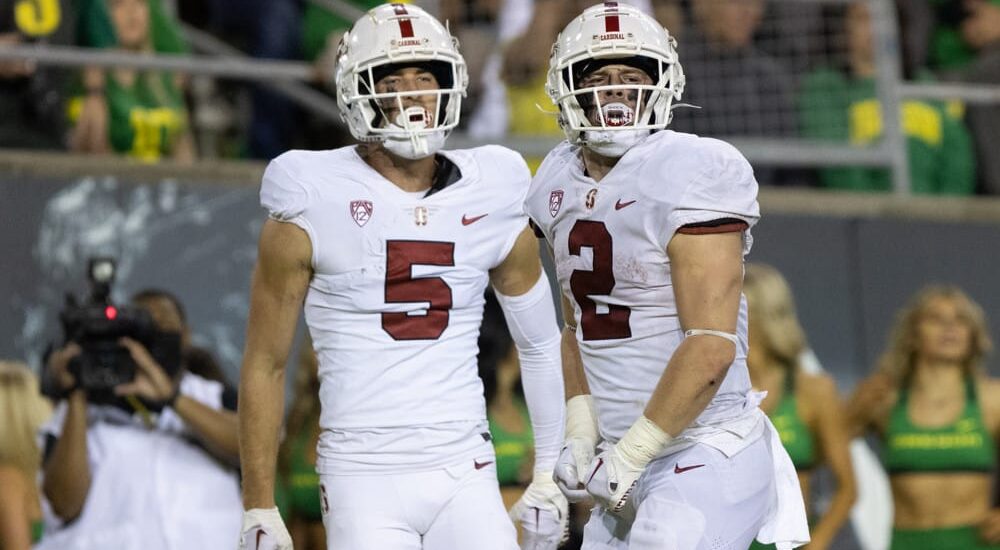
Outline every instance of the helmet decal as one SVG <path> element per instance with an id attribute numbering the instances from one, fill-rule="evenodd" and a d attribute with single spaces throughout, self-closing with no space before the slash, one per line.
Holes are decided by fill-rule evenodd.
<path id="1" fill-rule="evenodd" d="M 604 2 L 605 10 L 604 20 L 605 26 L 605 33 L 616 33 L 620 32 L 620 22 L 618 12 L 618 2 Z"/>
<path id="2" fill-rule="evenodd" d="M 411 20 L 408 18 L 399 18 L 398 22 L 401 38 L 414 38 L 414 32 Z M 394 13 L 398 16 L 406 16 L 408 13 L 404 4 L 393 3 L 392 5 L 394 9 Z"/>

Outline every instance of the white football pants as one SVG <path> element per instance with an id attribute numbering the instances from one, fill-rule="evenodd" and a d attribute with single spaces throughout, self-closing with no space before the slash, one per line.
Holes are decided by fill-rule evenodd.
<path id="1" fill-rule="evenodd" d="M 774 478 L 771 451 L 766 437 L 762 437 L 730 458 L 720 451 L 704 444 L 697 444 L 683 451 L 654 460 L 640 479 L 632 497 L 634 506 L 626 509 L 625 517 L 615 516 L 599 506 L 594 508 L 584 531 L 582 550 L 747 550 L 775 502 Z"/>
<path id="2" fill-rule="evenodd" d="M 323 521 L 326 529 L 328 550 L 517 550 L 517 535 L 500 496 L 494 457 L 491 453 L 475 460 L 469 459 L 445 468 L 426 472 L 374 475 L 321 475 Z"/>

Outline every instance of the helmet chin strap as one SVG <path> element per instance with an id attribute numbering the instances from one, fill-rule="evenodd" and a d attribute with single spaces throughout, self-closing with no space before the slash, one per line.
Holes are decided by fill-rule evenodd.
<path id="1" fill-rule="evenodd" d="M 408 137 L 394 138 L 388 138 L 383 141 L 383 145 L 387 150 L 400 157 L 412 160 L 424 158 L 433 155 L 443 147 L 446 139 L 445 131 L 440 130 L 429 134 L 412 134 Z"/>
<path id="2" fill-rule="evenodd" d="M 588 131 L 583 133 L 585 147 L 605 157 L 617 158 L 623 156 L 628 150 L 642 141 L 650 135 L 651 131 L 647 129 L 640 130 Z"/>
<path id="3" fill-rule="evenodd" d="M 419 106 L 411 106 L 402 111 L 389 126 L 390 129 L 399 130 L 401 135 L 387 137 L 383 142 L 383 146 L 392 153 L 398 156 L 412 160 L 420 159 L 433 155 L 443 147 L 447 136 L 445 130 L 439 130 L 429 133 L 416 133 L 430 126 L 430 116 L 424 108 Z"/>

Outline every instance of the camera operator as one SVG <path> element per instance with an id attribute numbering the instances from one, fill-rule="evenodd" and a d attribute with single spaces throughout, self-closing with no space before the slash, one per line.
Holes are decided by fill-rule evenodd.
<path id="1" fill-rule="evenodd" d="M 68 549 L 113 548 L 125 550 L 219 549 L 232 545 L 239 533 L 241 507 L 238 478 L 233 466 L 238 456 L 237 425 L 234 397 L 219 383 L 188 372 L 183 364 L 173 378 L 157 361 L 151 351 L 133 338 L 123 337 L 118 340 L 135 364 L 134 380 L 114 386 L 112 399 L 88 400 L 88 391 L 79 385 L 70 364 L 84 349 L 74 341 L 50 354 L 46 369 L 51 382 L 63 397 L 48 428 L 43 490 L 53 513 L 66 524 L 43 540 L 38 549 Z M 153 290 L 138 293 L 131 302 L 150 314 L 158 331 L 180 334 L 180 342 L 187 342 L 187 327 L 179 301 L 167 292 Z"/>

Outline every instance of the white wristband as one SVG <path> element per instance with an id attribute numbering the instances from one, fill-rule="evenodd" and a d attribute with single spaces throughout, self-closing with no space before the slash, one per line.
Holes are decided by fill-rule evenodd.
<path id="1" fill-rule="evenodd" d="M 635 422 L 617 444 L 616 447 L 622 458 L 632 465 L 637 468 L 643 468 L 651 461 L 658 456 L 673 438 L 653 422 L 643 415 Z"/>
<path id="2" fill-rule="evenodd" d="M 728 340 L 738 347 L 739 343 L 738 337 L 736 334 L 727 332 L 708 329 L 692 329 L 685 331 L 685 337 L 707 335 L 719 337 Z"/>
<path id="3" fill-rule="evenodd" d="M 600 438 L 597 422 L 595 409 L 592 396 L 588 394 L 581 394 L 570 398 L 566 404 L 566 424 L 565 435 L 567 439 L 574 437 L 587 440 L 594 447 Z"/>

